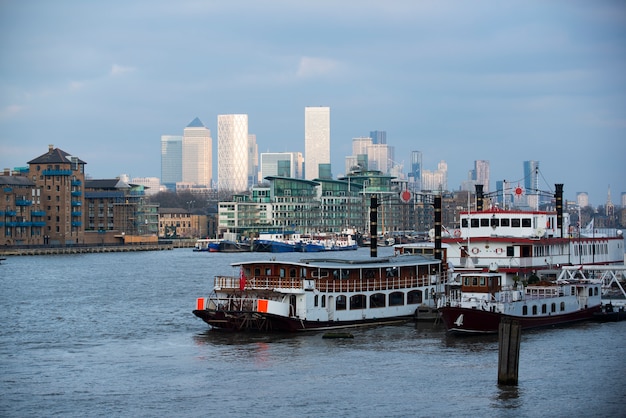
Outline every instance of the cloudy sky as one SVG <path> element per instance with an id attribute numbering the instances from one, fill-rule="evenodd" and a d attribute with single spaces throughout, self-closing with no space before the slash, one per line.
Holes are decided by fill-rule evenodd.
<path id="1" fill-rule="evenodd" d="M 387 143 L 396 147 L 396 162 L 409 167 L 411 150 L 422 150 L 424 169 L 435 170 L 440 159 L 449 163 L 449 188 L 457 190 L 476 160 L 490 160 L 492 189 L 496 180 L 521 181 L 523 160 L 540 160 L 540 189 L 553 190 L 555 183 L 565 183 L 565 197 L 572 200 L 578 191 L 587 191 L 593 205 L 605 204 L 609 185 L 615 204 L 626 189 L 626 4 L 622 1 L 425 1 L 413 0 L 219 1 L 197 0 L 157 1 L 42 1 L 0 0 L 0 165 L 15 168 L 46 152 L 49 143 L 87 161 L 87 173 L 96 178 L 111 178 L 123 173 L 135 176 L 160 176 L 160 135 L 181 135 L 185 126 L 198 116 L 211 131 L 216 144 L 217 114 L 248 113 L 250 133 L 256 134 L 260 152 L 304 151 L 304 106 L 331 106 L 331 152 L 334 176 L 344 173 L 344 156 L 351 154 L 351 139 L 378 129 L 387 131 Z"/>

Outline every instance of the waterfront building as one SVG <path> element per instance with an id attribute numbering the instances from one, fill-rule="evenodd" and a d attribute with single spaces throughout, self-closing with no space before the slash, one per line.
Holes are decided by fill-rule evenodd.
<path id="1" fill-rule="evenodd" d="M 149 204 L 145 197 L 143 186 L 133 184 L 129 184 L 118 178 L 112 179 L 90 179 L 85 181 L 85 229 L 91 236 L 86 241 L 93 243 L 103 242 L 116 243 L 126 242 L 133 236 L 158 235 L 158 205 Z M 93 236 L 94 233 L 99 234 L 106 234 L 106 236 Z"/>
<path id="2" fill-rule="evenodd" d="M 204 126 L 197 116 L 184 130 L 182 141 L 182 181 L 185 182 L 209 187 L 212 182 L 212 140 L 210 130 Z"/>
<path id="3" fill-rule="evenodd" d="M 179 208 L 158 208 L 159 219 L 158 236 L 166 239 L 199 238 L 208 236 L 208 215 L 193 214 L 187 210 Z"/>
<path id="4" fill-rule="evenodd" d="M 44 244 L 46 212 L 41 197 L 41 189 L 35 186 L 35 182 L 18 172 L 12 173 L 8 168 L 0 176 L 0 188 L 2 195 L 0 199 L 0 245 L 33 245 Z"/>
<path id="5" fill-rule="evenodd" d="M 249 163 L 249 154 L 248 114 L 231 114 L 229 115 L 218 115 L 218 189 L 223 192 L 239 193 L 248 189 L 250 164 Z"/>
<path id="6" fill-rule="evenodd" d="M 168 190 L 174 190 L 176 186 L 176 183 L 181 182 L 183 178 L 182 171 L 183 158 L 182 153 L 182 148 L 183 136 L 163 135 L 161 138 L 161 182 Z"/>
<path id="7" fill-rule="evenodd" d="M 57 245 L 67 245 L 83 243 L 84 239 L 84 229 L 82 219 L 82 209 L 84 202 L 83 188 L 85 179 L 84 168 L 86 163 L 79 158 L 49 144 L 48 152 L 28 162 L 29 167 L 26 174 L 35 184 L 35 188 L 40 190 L 42 208 L 45 212 L 46 225 L 44 231 L 43 243 Z"/>
<path id="8" fill-rule="evenodd" d="M 302 153 L 298 152 L 292 152 L 270 153 L 260 153 L 260 169 L 258 177 L 259 182 L 263 182 L 264 178 L 269 176 L 288 177 L 301 179 L 303 172 L 303 165 L 304 163 Z"/>
<path id="9" fill-rule="evenodd" d="M 307 180 L 313 180 L 320 177 L 319 164 L 330 164 L 330 107 L 305 107 L 305 174 L 304 178 Z"/>

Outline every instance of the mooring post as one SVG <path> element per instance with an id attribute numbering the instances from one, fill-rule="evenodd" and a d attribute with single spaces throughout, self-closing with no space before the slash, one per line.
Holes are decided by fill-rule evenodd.
<path id="1" fill-rule="evenodd" d="M 372 194 L 370 204 L 370 255 L 373 259 L 377 257 L 377 225 L 378 215 L 377 210 L 378 206 L 377 197 Z"/>
<path id="2" fill-rule="evenodd" d="M 502 318 L 499 327 L 499 350 L 498 373 L 498 384 L 507 385 L 518 385 L 519 356 L 521 337 L 521 326 L 519 321 L 508 318 Z"/>

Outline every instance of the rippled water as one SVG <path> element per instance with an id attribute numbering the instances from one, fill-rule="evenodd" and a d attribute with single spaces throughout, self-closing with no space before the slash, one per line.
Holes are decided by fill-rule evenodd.
<path id="1" fill-rule="evenodd" d="M 0 416 L 211 416 L 401 416 L 536 417 L 626 416 L 626 322 L 602 324 L 588 323 L 566 328 L 527 332 L 523 334 L 518 386 L 501 388 L 497 383 L 498 337 L 454 337 L 429 324 L 378 327 L 352 330 L 355 339 L 322 339 L 322 333 L 286 335 L 234 334 L 209 331 L 203 322 L 191 314 L 196 297 L 207 295 L 214 274 L 237 273 L 229 264 L 235 260 L 271 257 L 267 254 L 203 254 L 184 249 L 160 252 L 97 254 L 63 256 L 11 257 L 0 266 Z M 301 258 L 298 254 L 274 256 Z"/>

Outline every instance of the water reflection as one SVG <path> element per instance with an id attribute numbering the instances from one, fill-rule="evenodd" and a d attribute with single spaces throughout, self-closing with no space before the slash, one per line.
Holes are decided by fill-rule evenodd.
<path id="1" fill-rule="evenodd" d="M 522 403 L 520 396 L 520 390 L 517 385 L 498 385 L 496 394 L 492 400 L 491 406 L 496 409 L 516 409 L 520 407 Z"/>

